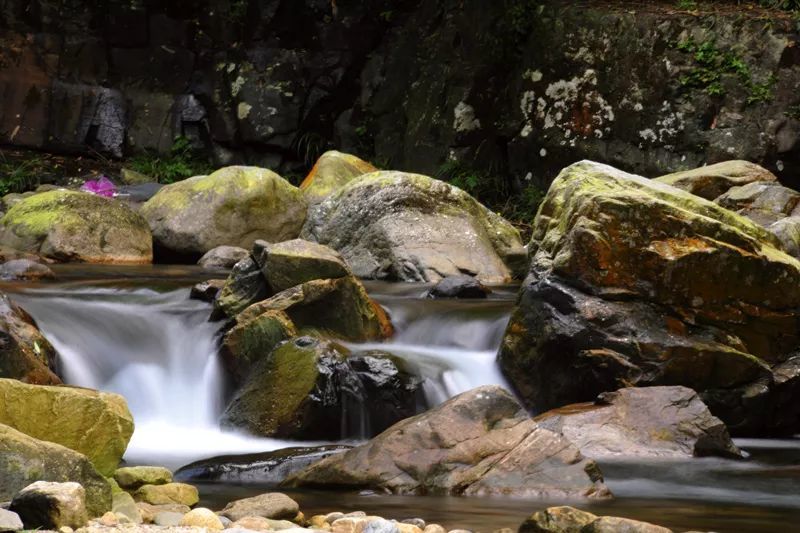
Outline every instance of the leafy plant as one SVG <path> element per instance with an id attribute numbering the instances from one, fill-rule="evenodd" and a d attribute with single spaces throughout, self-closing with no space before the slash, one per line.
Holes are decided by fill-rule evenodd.
<path id="1" fill-rule="evenodd" d="M 0 196 L 12 193 L 20 193 L 32 189 L 40 183 L 39 173 L 42 162 L 39 158 L 29 159 L 21 162 L 9 161 L 4 158 L 0 163 Z"/>
<path id="2" fill-rule="evenodd" d="M 678 0 L 676 7 L 682 10 L 689 10 L 689 11 L 697 9 L 698 5 L 696 1 L 692 0 Z"/>
<path id="3" fill-rule="evenodd" d="M 128 162 L 128 166 L 133 170 L 151 177 L 160 183 L 170 184 L 196 175 L 207 174 L 213 169 L 207 160 L 201 157 L 188 138 L 181 136 L 176 138 L 167 156 L 150 152 L 133 157 Z"/>

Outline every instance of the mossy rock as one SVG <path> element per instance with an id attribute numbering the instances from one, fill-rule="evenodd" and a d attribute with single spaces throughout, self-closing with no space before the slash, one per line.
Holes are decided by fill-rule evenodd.
<path id="1" fill-rule="evenodd" d="M 344 261 L 338 253 L 329 247 L 300 239 L 295 239 L 280 243 L 270 244 L 263 241 L 257 241 L 254 247 L 254 256 L 260 267 L 269 287 L 273 293 L 277 293 L 308 281 L 344 277 L 352 274 Z"/>
<path id="2" fill-rule="evenodd" d="M 32 318 L 23 310 L 10 301 L 7 295 L 0 293 L 0 332 L 5 340 L 0 349 L 0 378 L 10 378 L 34 384 L 49 385 L 61 384 L 61 380 L 54 372 L 56 361 L 56 351 L 46 338 L 40 332 Z"/>
<path id="3" fill-rule="evenodd" d="M 297 335 L 297 328 L 285 312 L 274 310 L 270 310 L 247 320 L 241 320 L 225 334 L 222 345 L 221 354 L 231 374 L 237 382 L 242 382 L 246 377 L 252 366 L 262 358 L 267 357 L 278 344 Z"/>
<path id="4" fill-rule="evenodd" d="M 0 379 L 0 423 L 8 425 L 35 438 L 56 443 L 86 455 L 102 475 L 111 476 L 116 469 L 126 449 L 133 432 L 133 420 L 124 398 L 120 395 L 80 388 L 52 386 L 31 385 L 9 379 Z"/>
<path id="5" fill-rule="evenodd" d="M 0 221 L 0 244 L 63 262 L 114 263 L 148 263 L 152 261 L 152 237 L 146 220 L 120 201 L 82 192 L 63 190 L 55 190 L 30 196 L 13 205 Z"/>
<path id="6" fill-rule="evenodd" d="M 86 507 L 91 517 L 100 516 L 111 509 L 112 501 L 112 490 L 107 480 L 97 470 L 87 457 L 75 451 L 55 443 L 38 440 L 7 425 L 0 424 L 0 501 L 10 501 L 17 492 L 36 481 L 68 482 L 79 482 L 86 490 Z"/>
<path id="7" fill-rule="evenodd" d="M 214 299 L 214 317 L 233 317 L 251 305 L 264 299 L 270 294 L 259 264 L 249 255 L 235 264 L 224 284 Z"/>
<path id="8" fill-rule="evenodd" d="M 199 494 L 197 488 L 191 485 L 183 483 L 166 483 L 168 484 L 150 485 L 143 485 L 136 490 L 133 495 L 134 499 L 138 502 L 142 502 L 153 505 L 165 505 L 174 504 L 185 505 L 190 507 L 198 503 L 199 499 Z"/>
<path id="9" fill-rule="evenodd" d="M 316 205 L 358 176 L 377 171 L 377 168 L 353 155 L 335 151 L 327 151 L 320 157 L 310 172 L 301 184 L 300 187 L 310 205 Z"/>
<path id="10" fill-rule="evenodd" d="M 134 466 L 119 468 L 114 473 L 114 479 L 121 488 L 128 490 L 133 490 L 145 485 L 161 485 L 173 482 L 171 470 L 166 468 L 157 466 Z"/>
<path id="11" fill-rule="evenodd" d="M 298 237 L 306 216 L 307 204 L 300 190 L 273 172 L 255 167 L 234 166 L 223 168 L 207 176 L 197 176 L 164 187 L 143 205 L 141 212 L 150 224 L 156 244 L 173 253 L 201 255 L 218 246 L 227 245 L 250 249 L 254 241 L 260 238 L 274 243 Z"/>

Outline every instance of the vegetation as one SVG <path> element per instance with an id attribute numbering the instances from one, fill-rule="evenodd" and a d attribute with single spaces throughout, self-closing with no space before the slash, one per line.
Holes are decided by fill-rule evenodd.
<path id="1" fill-rule="evenodd" d="M 203 158 L 186 137 L 176 137 L 168 155 L 161 155 L 151 152 L 133 157 L 127 164 L 133 170 L 148 176 L 161 183 L 168 184 L 194 176 L 207 174 L 213 170 L 207 159 Z"/>
<path id="2" fill-rule="evenodd" d="M 0 153 L 0 185 L 0 196 L 12 193 L 21 193 L 32 189 L 40 183 L 42 160 L 38 158 L 28 159 L 20 162 L 7 159 Z"/>

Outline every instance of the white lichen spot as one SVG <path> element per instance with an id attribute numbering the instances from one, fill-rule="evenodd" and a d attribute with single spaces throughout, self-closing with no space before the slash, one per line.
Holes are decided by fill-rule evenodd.
<path id="1" fill-rule="evenodd" d="M 481 124 L 479 120 L 475 115 L 475 109 L 461 100 L 456 106 L 454 110 L 454 116 L 453 129 L 457 132 L 468 132 L 476 130 L 480 128 Z"/>
<path id="2" fill-rule="evenodd" d="M 779 160 L 777 161 L 776 162 L 776 166 L 777 170 L 781 172 L 784 170 L 785 166 L 783 161 Z"/>
<path id="3" fill-rule="evenodd" d="M 245 79 L 241 76 L 238 76 L 231 84 L 231 92 L 232 96 L 236 97 L 238 95 L 245 83 Z"/>
<path id="4" fill-rule="evenodd" d="M 539 153 L 540 156 L 542 157 L 546 157 L 547 155 L 547 150 L 544 148 L 542 148 Z"/>
<path id="5" fill-rule="evenodd" d="M 237 107 L 237 116 L 239 120 L 243 120 L 247 118 L 252 109 L 251 105 L 245 102 L 240 102 Z"/>
<path id="6" fill-rule="evenodd" d="M 528 69 L 523 74 L 523 79 L 528 80 L 532 82 L 538 82 L 542 80 L 543 76 L 542 72 L 538 70 L 532 70 Z"/>
<path id="7" fill-rule="evenodd" d="M 643 105 L 640 103 L 638 102 L 633 105 L 633 110 L 637 112 L 641 112 L 643 109 Z"/>

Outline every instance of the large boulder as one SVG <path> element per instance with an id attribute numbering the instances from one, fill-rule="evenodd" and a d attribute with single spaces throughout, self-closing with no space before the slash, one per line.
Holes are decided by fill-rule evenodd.
<path id="1" fill-rule="evenodd" d="M 85 489 L 77 482 L 58 482 L 38 481 L 24 488 L 15 495 L 11 503 L 10 509 L 18 514 L 27 528 L 32 529 L 58 530 L 63 527 L 75 529 L 84 526 L 88 521 Z"/>
<path id="2" fill-rule="evenodd" d="M 679 172 L 656 178 L 655 181 L 667 184 L 712 201 L 732 188 L 758 182 L 777 182 L 776 176 L 766 169 L 748 161 L 733 160 L 710 165 L 687 171 Z"/>
<path id="3" fill-rule="evenodd" d="M 61 379 L 55 374 L 56 360 L 56 352 L 53 347 L 41 333 L 30 315 L 16 305 L 4 294 L 0 292 L 0 378 L 10 378 L 34 384 L 51 385 L 61 384 Z"/>
<path id="4" fill-rule="evenodd" d="M 338 278 L 351 275 L 349 268 L 337 252 L 326 246 L 300 239 L 273 244 L 258 240 L 254 246 L 253 255 L 260 266 L 269 287 L 274 294 L 312 280 Z"/>
<path id="5" fill-rule="evenodd" d="M 56 443 L 86 455 L 102 475 L 111 476 L 117 467 L 133 432 L 133 420 L 124 398 L 120 395 L 73 387 L 32 385 L 9 379 L 0 379 L 0 424 L 6 424 L 35 438 Z"/>
<path id="6" fill-rule="evenodd" d="M 223 168 L 207 176 L 198 176 L 163 187 L 159 192 L 143 205 L 141 211 L 151 227 L 156 244 L 169 251 L 181 254 L 203 254 L 220 245 L 227 245 L 250 249 L 255 239 L 264 239 L 274 243 L 298 237 L 306 216 L 307 204 L 300 190 L 273 172 L 262 168 L 234 166 Z"/>
<path id="7" fill-rule="evenodd" d="M 423 175 L 389 171 L 369 173 L 352 180 L 319 205 L 312 208 L 303 230 L 303 237 L 327 245 L 340 253 L 358 277 L 410 281 L 436 281 L 447 276 L 466 273 L 486 282 L 508 282 L 524 261 L 525 253 L 517 230 L 501 217 L 486 208 L 461 189 Z"/>
<path id="8" fill-rule="evenodd" d="M 710 413 L 707 407 L 693 390 L 680 386 L 663 386 L 659 387 L 628 388 L 603 394 L 593 403 L 571 405 L 544 413 L 535 419 L 540 426 L 560 434 L 580 449 L 583 454 L 594 459 L 642 457 L 647 458 L 683 458 L 713 455 L 738 458 L 743 455 L 733 443 L 724 424 Z"/>
<path id="9" fill-rule="evenodd" d="M 358 357 L 351 358 L 351 352 L 339 344 L 310 337 L 300 337 L 281 345 L 247 372 L 247 378 L 232 399 L 220 420 L 224 428 L 243 429 L 255 435 L 283 438 L 312 439 L 331 439 L 374 435 L 393 423 L 416 413 L 421 394 L 421 381 L 403 370 L 400 363 L 387 354 L 371 354 L 369 363 Z"/>
<path id="10" fill-rule="evenodd" d="M 353 155 L 335 151 L 328 151 L 321 156 L 300 186 L 309 204 L 316 205 L 357 177 L 379 170 L 370 164 Z"/>
<path id="11" fill-rule="evenodd" d="M 484 386 L 459 395 L 425 413 L 399 422 L 369 442 L 344 453 L 323 459 L 288 479 L 286 485 L 299 487 L 373 489 L 395 493 L 420 494 L 505 495 L 547 497 L 606 497 L 610 496 L 595 462 L 583 457 L 579 450 L 559 435 L 538 426 L 511 394 L 497 386 Z"/>
<path id="12" fill-rule="evenodd" d="M 147 221 L 120 201 L 82 192 L 63 190 L 55 190 L 31 196 L 14 205 L 0 220 L 0 244 L 63 262 L 116 263 L 150 263 L 152 259 L 152 238 Z"/>
<path id="13" fill-rule="evenodd" d="M 108 482 L 96 469 L 86 456 L 58 444 L 38 440 L 8 426 L 0 424 L 0 501 L 10 501 L 17 492 L 37 481 L 72 482 L 80 483 L 86 491 L 86 505 L 90 516 L 99 516 L 111 509 L 112 491 Z"/>
<path id="14" fill-rule="evenodd" d="M 592 400 L 600 393 L 632 385 L 684 385 L 699 391 L 732 390 L 770 375 L 770 366 L 785 361 L 800 342 L 800 263 L 780 250 L 776 237 L 747 219 L 684 191 L 592 162 L 580 162 L 565 169 L 553 183 L 537 215 L 530 244 L 531 264 L 497 358 L 505 375 L 532 409 L 540 411 L 572 403 Z"/>

